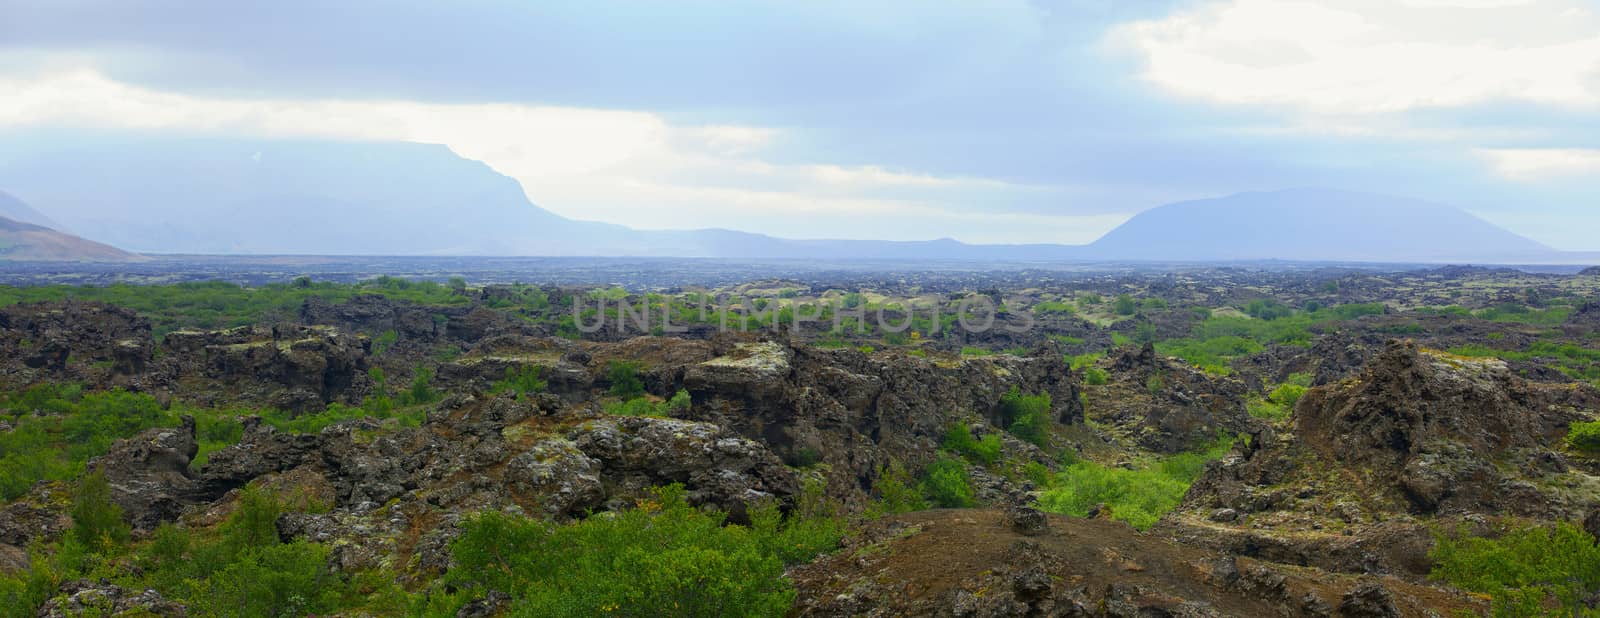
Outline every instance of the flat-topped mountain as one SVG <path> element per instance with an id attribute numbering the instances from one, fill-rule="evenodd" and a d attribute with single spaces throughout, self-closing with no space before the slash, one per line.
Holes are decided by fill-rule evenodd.
<path id="1" fill-rule="evenodd" d="M 1176 203 L 1151 209 L 1138 215 L 1089 246 L 1089 254 L 1104 259 L 1173 260 L 1249 260 L 1272 259 L 1315 261 L 1513 261 L 1534 259 L 1556 253 L 1548 247 L 1494 225 L 1458 208 L 1392 196 L 1324 189 L 1295 189 L 1269 192 L 1244 193 L 1225 197 Z"/>

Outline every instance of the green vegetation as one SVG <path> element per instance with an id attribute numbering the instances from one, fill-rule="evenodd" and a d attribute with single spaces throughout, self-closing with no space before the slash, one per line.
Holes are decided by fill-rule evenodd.
<path id="1" fill-rule="evenodd" d="M 893 461 L 887 466 L 878 466 L 877 477 L 873 485 L 873 493 L 876 498 L 875 502 L 867 509 L 867 516 L 873 517 L 925 510 L 929 505 L 914 478 L 899 461 Z"/>
<path id="2" fill-rule="evenodd" d="M 1473 537 L 1463 529 L 1436 535 L 1436 545 L 1429 556 L 1435 561 L 1431 577 L 1463 589 L 1492 596 L 1494 616 L 1523 617 L 1558 615 L 1595 616 L 1596 611 L 1584 604 L 1584 599 L 1600 586 L 1600 550 L 1593 538 L 1577 526 L 1563 522 L 1551 527 L 1515 524 L 1501 530 L 1497 538 Z"/>
<path id="3" fill-rule="evenodd" d="M 941 443 L 942 448 L 958 454 L 975 463 L 983 465 L 991 465 L 999 461 L 1002 448 L 1002 442 L 998 434 L 992 433 L 984 436 L 981 440 L 974 437 L 969 427 L 963 423 L 955 423 L 948 428 Z"/>
<path id="4" fill-rule="evenodd" d="M 605 413 L 620 416 L 668 417 L 674 413 L 688 410 L 691 405 L 691 398 L 688 392 L 680 389 L 672 398 L 664 401 L 657 401 L 645 396 L 604 404 Z"/>
<path id="5" fill-rule="evenodd" d="M 70 513 L 73 524 L 72 533 L 75 540 L 90 551 L 101 552 L 128 541 L 131 529 L 123 520 L 123 510 L 111 500 L 110 486 L 103 474 L 97 471 L 86 475 L 81 479 L 74 494 L 72 508 Z"/>
<path id="6" fill-rule="evenodd" d="M 1591 456 L 1600 456 L 1600 422 L 1576 422 L 1571 424 L 1566 440 L 1568 447 L 1573 450 Z"/>
<path id="7" fill-rule="evenodd" d="M 1192 365 L 1214 375 L 1229 375 L 1232 371 L 1229 365 L 1232 360 L 1260 352 L 1265 347 L 1256 341 L 1242 337 L 1227 335 L 1203 340 L 1191 339 L 1181 339 L 1157 344 L 1157 352 L 1165 356 L 1172 356 L 1180 358 Z"/>
<path id="8" fill-rule="evenodd" d="M 1543 360 L 1553 364 L 1556 369 L 1576 380 L 1600 381 L 1600 350 L 1593 349 L 1570 343 L 1558 343 L 1546 341 L 1535 341 L 1522 351 L 1496 349 L 1482 344 L 1470 344 L 1449 349 L 1450 353 L 1462 356 L 1477 358 L 1498 358 L 1508 361 L 1526 361 Z"/>
<path id="9" fill-rule="evenodd" d="M 510 392 L 522 396 L 540 393 L 546 389 L 547 383 L 542 377 L 543 368 L 535 365 L 517 367 L 507 367 L 504 379 L 494 384 L 491 388 L 491 392 L 496 393 Z"/>
<path id="10" fill-rule="evenodd" d="M 1153 466 L 1135 470 L 1104 466 L 1093 462 L 1081 461 L 1068 466 L 1054 478 L 1039 499 L 1040 508 L 1047 511 L 1080 517 L 1087 516 L 1091 509 L 1102 506 L 1110 510 L 1110 516 L 1142 530 L 1148 530 L 1165 514 L 1178 506 L 1188 488 L 1199 476 L 1208 462 L 1221 458 L 1232 446 L 1233 438 L 1222 438 L 1200 450 L 1174 455 L 1158 460 Z"/>
<path id="11" fill-rule="evenodd" d="M 95 474 L 86 477 L 74 501 L 74 531 L 52 548 L 37 548 L 29 570 L 0 578 L 0 616 L 32 616 L 62 581 L 78 578 L 102 579 L 131 590 L 155 589 L 165 598 L 187 605 L 192 615 L 260 617 L 319 614 L 361 609 L 380 614 L 405 613 L 415 598 L 392 583 L 392 577 L 342 577 L 328 570 L 329 547 L 303 541 L 280 543 L 275 522 L 286 506 L 276 497 L 253 487 L 242 492 L 235 512 L 216 530 L 188 530 L 166 524 L 157 530 L 149 540 L 130 546 L 117 508 L 109 502 L 109 491 Z"/>
<path id="12" fill-rule="evenodd" d="M 486 512 L 470 520 L 452 549 L 456 565 L 445 577 L 450 584 L 478 594 L 494 589 L 512 594 L 514 615 L 737 616 L 782 616 L 788 611 L 796 593 L 784 575 L 785 564 L 800 563 L 837 546 L 843 525 L 825 514 L 803 511 L 785 522 L 772 504 L 754 511 L 751 526 L 724 525 L 724 514 L 690 507 L 681 485 L 656 489 L 653 499 L 641 501 L 634 509 L 565 526 L 494 512 Z"/>
<path id="13" fill-rule="evenodd" d="M 976 505 L 972 485 L 965 464 L 962 460 L 944 455 L 943 454 L 926 468 L 922 488 L 923 493 L 936 506 L 947 508 L 963 508 Z"/>
<path id="14" fill-rule="evenodd" d="M 1016 385 L 1002 398 L 1001 405 L 1002 417 L 1008 431 L 1019 438 L 1042 447 L 1048 447 L 1049 434 L 1048 430 L 1052 420 L 1052 402 L 1048 393 L 1040 393 L 1036 395 L 1024 395 Z"/>
<path id="15" fill-rule="evenodd" d="M 292 318 L 308 298 L 317 297 L 332 303 L 344 302 L 361 294 L 379 294 L 392 299 L 428 305 L 456 305 L 470 303 L 469 297 L 456 294 L 446 286 L 430 281 L 413 281 L 390 277 L 379 277 L 356 284 L 313 282 L 308 279 L 286 284 L 272 284 L 252 288 L 219 281 L 154 286 L 117 284 L 102 287 L 72 286 L 0 287 L 0 306 L 23 302 L 59 301 L 68 299 L 103 302 L 132 309 L 150 318 L 158 336 L 182 328 L 228 328 Z"/>
<path id="16" fill-rule="evenodd" d="M 634 361 L 613 361 L 608 364 L 606 374 L 610 385 L 609 394 L 626 399 L 641 396 L 644 391 L 644 384 L 638 374 L 641 364 Z"/>
<path id="17" fill-rule="evenodd" d="M 1553 307 L 1546 309 L 1538 309 L 1515 303 L 1506 303 L 1474 312 L 1477 317 L 1494 322 L 1522 324 L 1538 326 L 1557 326 L 1563 323 L 1570 315 L 1573 310 L 1569 307 Z"/>
<path id="18" fill-rule="evenodd" d="M 1090 366 L 1083 369 L 1084 373 L 1084 381 L 1086 385 L 1093 386 L 1100 386 L 1108 383 L 1108 374 L 1105 370 L 1098 367 Z"/>
<path id="19" fill-rule="evenodd" d="M 196 436 L 200 448 L 194 465 L 201 465 L 209 453 L 238 441 L 243 430 L 240 417 L 255 415 L 278 430 L 295 433 L 314 433 L 338 422 L 357 419 L 395 419 L 406 427 L 420 424 L 425 411 L 419 407 L 396 409 L 383 398 L 375 398 L 365 407 L 352 407 L 333 403 L 320 413 L 297 415 L 277 410 L 213 409 L 176 404 L 164 409 L 152 395 L 118 390 L 85 394 L 77 384 L 39 385 L 10 396 L 0 396 L 0 410 L 11 410 L 13 415 L 6 419 L 14 428 L 0 435 L 0 500 L 14 500 L 40 480 L 67 481 L 83 475 L 85 462 L 108 451 L 114 442 L 155 427 L 178 427 L 184 415 L 196 418 Z"/>
<path id="20" fill-rule="evenodd" d="M 1139 304 L 1132 296 L 1124 294 L 1119 296 L 1116 300 L 1113 307 L 1115 314 L 1122 316 L 1131 316 L 1138 310 Z"/>
<path id="21" fill-rule="evenodd" d="M 1045 301 L 1036 304 L 1032 308 L 1034 312 L 1045 314 L 1071 315 L 1076 313 L 1076 308 L 1070 303 L 1058 301 Z"/>

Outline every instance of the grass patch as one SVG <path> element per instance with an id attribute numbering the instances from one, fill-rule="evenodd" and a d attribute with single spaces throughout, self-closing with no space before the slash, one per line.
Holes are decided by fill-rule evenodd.
<path id="1" fill-rule="evenodd" d="M 1081 460 L 1068 466 L 1054 477 L 1039 499 L 1039 505 L 1042 510 L 1079 517 L 1086 516 L 1091 509 L 1101 505 L 1109 509 L 1112 518 L 1125 522 L 1141 530 L 1148 530 L 1165 514 L 1178 506 L 1188 488 L 1203 471 L 1207 463 L 1221 458 L 1232 446 L 1234 438 L 1223 438 L 1202 449 L 1162 458 L 1149 467 L 1133 470 L 1109 467 Z"/>

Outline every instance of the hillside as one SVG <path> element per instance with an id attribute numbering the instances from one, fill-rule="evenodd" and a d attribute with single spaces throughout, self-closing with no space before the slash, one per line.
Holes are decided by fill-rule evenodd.
<path id="1" fill-rule="evenodd" d="M 49 228 L 0 216 L 0 261 L 122 261 L 137 259 L 137 256 L 113 247 L 56 231 Z"/>

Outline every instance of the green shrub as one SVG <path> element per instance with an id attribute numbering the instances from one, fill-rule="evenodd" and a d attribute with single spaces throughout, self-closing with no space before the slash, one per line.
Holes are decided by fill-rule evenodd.
<path id="1" fill-rule="evenodd" d="M 1254 318 L 1270 321 L 1294 315 L 1294 310 L 1274 299 L 1259 299 L 1248 302 L 1243 308 L 1244 312 Z"/>
<path id="2" fill-rule="evenodd" d="M 188 599 L 199 615 L 220 615 L 267 618 L 319 614 L 337 609 L 340 603 L 340 587 L 333 585 L 337 578 L 328 569 L 329 547 L 300 540 L 286 544 L 277 544 L 274 538 L 274 544 L 249 548 L 206 580 L 205 592 Z"/>
<path id="3" fill-rule="evenodd" d="M 1166 387 L 1164 379 L 1159 373 L 1152 375 L 1146 380 L 1145 387 L 1148 393 L 1154 396 L 1160 396 L 1164 391 Z"/>
<path id="4" fill-rule="evenodd" d="M 439 396 L 437 392 L 433 390 L 431 385 L 434 375 L 432 370 L 426 367 L 418 367 L 414 372 L 412 381 L 404 397 L 405 403 L 412 405 L 419 405 L 431 403 L 438 400 Z"/>
<path id="5" fill-rule="evenodd" d="M 1091 386 L 1098 386 L 1108 384 L 1108 373 L 1103 369 L 1091 366 L 1084 369 L 1084 376 L 1085 384 Z"/>
<path id="6" fill-rule="evenodd" d="M 771 511 L 756 510 L 761 527 L 723 526 L 723 514 L 706 512 L 688 505 L 679 486 L 658 489 L 653 500 L 642 501 L 638 508 L 604 517 L 591 517 L 572 525 L 558 525 L 488 511 L 467 521 L 451 549 L 456 563 L 445 579 L 453 585 L 479 591 L 498 590 L 513 595 L 512 615 L 733 616 L 784 616 L 796 596 L 784 574 L 785 557 L 798 563 L 826 548 L 828 532 L 812 528 L 797 530 L 795 522 L 774 523 Z M 786 548 L 783 556 L 768 551 L 783 541 L 796 541 L 800 548 Z"/>
<path id="7" fill-rule="evenodd" d="M 929 505 L 911 475 L 899 461 L 893 461 L 887 466 L 879 466 L 873 486 L 873 492 L 876 497 L 876 501 L 869 510 L 869 515 L 890 515 L 928 509 Z"/>
<path id="8" fill-rule="evenodd" d="M 1049 426 L 1052 420 L 1052 402 L 1048 392 L 1035 395 L 1023 395 L 1016 385 L 1002 398 L 1001 405 L 1002 418 L 1008 430 L 1019 438 L 1042 447 L 1048 446 Z"/>
<path id="9" fill-rule="evenodd" d="M 608 364 L 607 371 L 607 378 L 610 384 L 609 394 L 627 399 L 640 396 L 644 393 L 644 384 L 639 375 L 641 364 L 634 361 L 613 361 Z"/>
<path id="10" fill-rule="evenodd" d="M 991 433 L 980 439 L 974 438 L 968 426 L 963 423 L 952 424 L 948 429 L 941 444 L 943 448 L 961 455 L 974 463 L 989 465 L 996 463 L 1001 458 L 1002 442 L 999 435 Z"/>
<path id="11" fill-rule="evenodd" d="M 1139 305 L 1137 301 L 1129 295 L 1124 294 L 1119 296 L 1114 303 L 1114 310 L 1117 315 L 1126 316 L 1132 316 L 1138 309 Z"/>
<path id="12" fill-rule="evenodd" d="M 1252 417 L 1273 422 L 1282 421 L 1290 416 L 1291 410 L 1283 405 L 1267 400 L 1257 400 L 1248 401 L 1247 408 L 1248 412 Z"/>
<path id="13" fill-rule="evenodd" d="M 1502 531 L 1498 538 L 1471 537 L 1464 529 L 1438 534 L 1430 557 L 1434 562 L 1431 577 L 1463 589 L 1492 596 L 1495 616 L 1592 615 L 1582 601 L 1593 591 L 1600 588 L 1600 551 L 1593 538 L 1577 526 L 1563 522 L 1551 527 L 1532 525 L 1514 525 Z M 1553 613 L 1547 606 L 1550 601 L 1559 604 L 1560 610 Z"/>
<path id="14" fill-rule="evenodd" d="M 922 484 L 923 492 L 934 505 L 947 508 L 962 508 L 975 506 L 974 492 L 965 464 L 962 460 L 942 455 L 926 468 Z"/>
<path id="15" fill-rule="evenodd" d="M 604 404 L 604 409 L 607 414 L 618 416 L 653 417 L 666 417 L 664 405 L 653 401 L 645 397 L 638 397 L 633 399 Z"/>
<path id="16" fill-rule="evenodd" d="M 543 367 L 535 365 L 526 365 L 518 367 L 507 367 L 504 379 L 495 383 L 491 389 L 493 393 L 511 392 L 520 396 L 524 395 L 542 393 L 547 387 L 547 382 L 542 379 Z"/>
<path id="17" fill-rule="evenodd" d="M 1600 455 L 1600 422 L 1575 422 L 1570 425 L 1566 441 L 1569 447 L 1573 450 L 1592 455 Z"/>
<path id="18" fill-rule="evenodd" d="M 679 389 L 666 403 L 666 409 L 669 413 L 674 412 L 683 412 L 689 410 L 692 405 L 692 400 L 689 392 L 685 389 Z"/>
<path id="19" fill-rule="evenodd" d="M 131 530 L 123 518 L 123 509 L 112 501 L 109 483 L 101 472 L 97 471 L 86 475 L 81 479 L 74 493 L 70 515 L 73 523 L 72 533 L 76 540 L 91 551 L 99 552 L 108 550 L 127 542 Z"/>
<path id="20" fill-rule="evenodd" d="M 1080 517 L 1086 516 L 1091 509 L 1101 505 L 1110 509 L 1111 517 L 1143 530 L 1149 529 L 1165 514 L 1178 506 L 1188 488 L 1201 473 L 1207 463 L 1223 456 L 1232 445 L 1232 439 L 1221 439 L 1199 451 L 1170 456 L 1145 469 L 1131 470 L 1107 467 L 1091 462 L 1081 461 L 1067 466 L 1040 496 L 1039 505 L 1042 510 Z"/>
<path id="21" fill-rule="evenodd" d="M 1279 386 L 1270 393 L 1269 398 L 1271 401 L 1292 410 L 1307 391 L 1307 387 L 1296 384 L 1285 383 Z"/>

